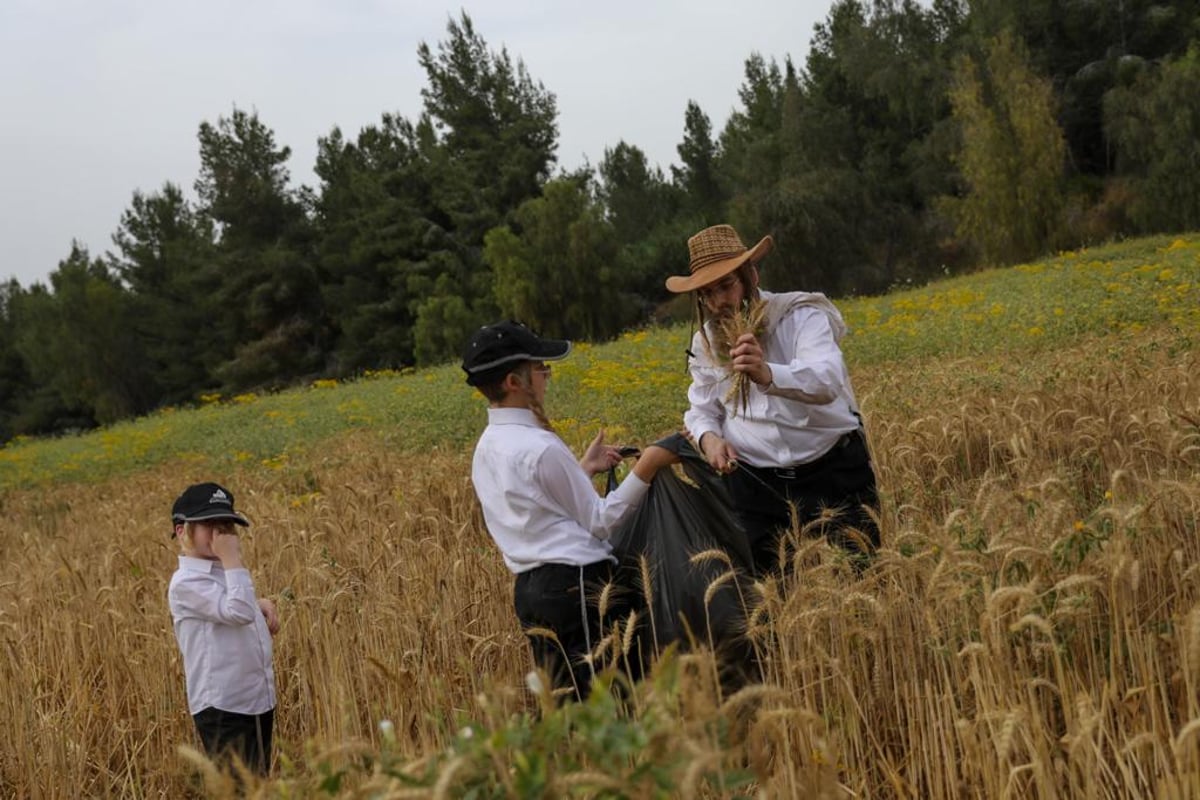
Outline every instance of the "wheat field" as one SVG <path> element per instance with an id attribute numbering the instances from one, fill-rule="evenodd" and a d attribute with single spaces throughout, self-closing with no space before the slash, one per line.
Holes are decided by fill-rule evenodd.
<path id="1" fill-rule="evenodd" d="M 1200 358 L 1170 330 L 1146 329 L 1018 357 L 912 358 L 853 371 L 881 486 L 883 550 L 861 576 L 822 543 L 803 539 L 793 582 L 759 586 L 766 687 L 706 700 L 703 680 L 686 685 L 667 728 L 695 769 L 684 769 L 674 796 L 905 798 L 1200 798 Z M 336 437 L 272 470 L 248 464 L 215 476 L 192 462 L 174 462 L 93 483 L 14 489 L 0 495 L 0 708 L 8 732 L 0 741 L 0 794 L 10 797 L 171 797 L 232 791 L 219 778 L 202 785 L 186 746 L 196 746 L 164 593 L 178 552 L 169 535 L 169 504 L 187 482 L 215 478 L 230 486 L 253 523 L 242 548 L 260 593 L 276 599 L 283 625 L 275 644 L 278 691 L 275 779 L 247 789 L 262 797 L 455 797 L 453 773 L 419 786 L 384 779 L 362 756 L 386 749 L 414 770 L 452 768 L 431 760 L 470 718 L 496 724 L 537 704 L 524 689 L 529 654 L 511 607 L 511 580 L 488 537 L 468 480 L 469 446 L 404 453 L 373 428 Z M 603 781 L 565 778 L 555 784 L 559 796 L 663 796 Z M 753 781 L 735 790 L 693 779 L 700 764 L 748 768 Z M 693 722 L 727 715 L 735 732 L 717 743 Z"/>

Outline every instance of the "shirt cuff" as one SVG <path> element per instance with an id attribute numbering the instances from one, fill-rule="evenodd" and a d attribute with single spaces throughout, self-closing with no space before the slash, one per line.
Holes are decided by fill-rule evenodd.
<path id="1" fill-rule="evenodd" d="M 633 505 L 639 503 L 649 489 L 650 484 L 644 481 L 631 470 L 612 494 L 621 501 Z"/>
<path id="2" fill-rule="evenodd" d="M 785 383 L 790 375 L 785 366 L 768 362 L 767 365 L 770 372 L 770 382 L 765 386 L 758 386 L 763 393 L 770 395 L 775 394 L 782 376 Z"/>
<path id="3" fill-rule="evenodd" d="M 704 435 L 709 434 L 721 435 L 721 430 L 716 427 L 703 427 L 693 432 L 689 427 L 688 432 L 691 436 L 694 442 L 695 447 L 699 450 L 701 449 L 701 441 Z"/>

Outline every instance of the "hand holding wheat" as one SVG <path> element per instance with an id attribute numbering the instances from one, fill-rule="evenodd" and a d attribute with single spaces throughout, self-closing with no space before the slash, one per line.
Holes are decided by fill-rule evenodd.
<path id="1" fill-rule="evenodd" d="M 748 334 L 757 338 L 763 334 L 767 304 L 761 300 L 754 300 L 744 304 L 735 311 L 722 319 L 719 324 L 719 340 L 736 346 L 740 338 Z M 732 403 L 734 416 L 740 411 L 744 414 L 748 409 L 752 379 L 747 372 L 734 369 L 729 352 L 725 351 L 721 354 L 730 360 L 731 385 L 725 397 L 725 403 Z"/>

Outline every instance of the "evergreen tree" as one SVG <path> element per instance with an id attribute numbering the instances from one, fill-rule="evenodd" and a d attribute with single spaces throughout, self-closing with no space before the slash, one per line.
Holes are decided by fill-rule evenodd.
<path id="1" fill-rule="evenodd" d="M 322 182 L 315 208 L 315 220 L 319 234 L 318 257 L 325 307 L 335 327 L 335 373 L 348 374 L 361 369 L 412 365 L 415 361 L 413 333 L 415 298 L 407 286 L 415 265 L 429 256 L 427 213 L 430 193 L 424 163 L 418 149 L 414 126 L 399 116 L 385 113 L 380 124 L 362 129 L 355 142 L 345 142 L 339 130 L 320 140 L 316 171 Z"/>
<path id="2" fill-rule="evenodd" d="M 36 419 L 23 423 L 22 427 L 42 430 L 105 424 L 151 410 L 155 401 L 143 351 L 132 324 L 134 309 L 129 294 L 101 260 L 91 260 L 86 250 L 75 243 L 70 254 L 50 276 L 52 292 L 37 284 L 18 302 L 16 315 L 17 329 L 16 346 L 36 385 L 45 389 Z"/>
<path id="3" fill-rule="evenodd" d="M 1026 45 L 1030 68 L 1050 81 L 1058 94 L 1057 118 L 1066 140 L 1072 168 L 1079 175 L 1102 178 L 1112 172 L 1114 152 L 1104 127 L 1104 95 L 1122 84 L 1130 65 L 1184 55 L 1199 30 L 1200 2 L 1189 0 L 1158 2 L 1154 0 L 1120 0 L 1116 2 L 1069 3 L 1058 0 L 969 0 L 974 41 L 987 41 L 1007 30 Z"/>
<path id="4" fill-rule="evenodd" d="M 131 291 L 132 329 L 144 349 L 156 404 L 188 402 L 216 383 L 211 371 L 232 356 L 231 344 L 223 339 L 214 321 L 223 317 L 221 276 L 214 267 L 213 231 L 209 219 L 192 208 L 178 187 L 168 182 L 158 194 L 134 193 L 130 208 L 124 212 L 113 240 L 118 252 L 108 256 L 108 266 Z"/>
<path id="5" fill-rule="evenodd" d="M 24 291 L 14 278 L 5 284 L 0 284 L 0 446 L 18 433 L 17 427 L 18 417 L 27 403 L 33 387 L 27 367 L 17 347 L 17 329 L 14 317 Z"/>
<path id="6" fill-rule="evenodd" d="M 640 148 L 620 141 L 614 148 L 606 148 L 598 168 L 599 180 L 597 198 L 604 208 L 618 241 L 622 243 L 631 243 L 646 237 L 652 230 L 671 216 L 675 206 L 670 187 L 659 168 L 650 166 L 644 153 Z"/>
<path id="7" fill-rule="evenodd" d="M 599 180 L 596 191 L 597 199 L 611 228 L 618 252 L 614 266 L 615 287 L 621 292 L 622 317 L 645 317 L 655 305 L 669 297 L 663 281 L 672 271 L 672 263 L 678 261 L 681 244 L 686 238 L 691 224 L 681 224 L 682 191 L 666 180 L 659 168 L 650 166 L 642 150 L 623 141 L 606 150 L 598 168 Z"/>
<path id="8" fill-rule="evenodd" d="M 429 84 L 422 90 L 424 113 L 432 125 L 440 147 L 465 176 L 466 192 L 448 205 L 467 240 L 479 243 L 485 231 L 524 201 L 539 194 L 555 162 L 557 143 L 557 105 L 554 95 L 532 79 L 522 61 L 513 62 L 505 49 L 493 53 L 478 33 L 465 11 L 458 21 L 450 20 L 447 27 L 448 39 L 439 43 L 436 52 L 423 41 L 417 50 Z"/>
<path id="9" fill-rule="evenodd" d="M 1131 211 L 1134 221 L 1142 232 L 1200 230 L 1200 56 L 1200 43 L 1196 43 L 1184 56 L 1166 61 L 1160 68 L 1143 68 L 1127 86 L 1115 89 L 1106 97 L 1105 110 L 1108 128 L 1117 148 L 1121 170 L 1132 182 L 1135 193 Z"/>
<path id="10" fill-rule="evenodd" d="M 1054 116 L 1054 97 L 1049 83 L 1032 72 L 1019 43 L 1007 33 L 990 41 L 985 62 L 979 64 L 963 56 L 959 63 L 956 85 L 951 95 L 955 116 L 962 128 L 962 145 L 955 159 L 967 188 L 962 197 L 947 200 L 946 207 L 963 237 L 974 243 L 986 264 L 1004 264 L 1035 257 L 1051 246 L 1058 229 L 1063 201 L 1064 141 Z"/>
<path id="11" fill-rule="evenodd" d="M 671 167 L 672 180 L 682 193 L 683 213 L 691 217 L 687 227 L 697 229 L 718 223 L 723 219 L 725 198 L 718 180 L 718 154 L 717 143 L 713 140 L 710 120 L 695 101 L 689 101 L 685 112 L 684 137 L 677 149 L 681 164 Z"/>
<path id="12" fill-rule="evenodd" d="M 201 170 L 195 185 L 204 211 L 216 225 L 217 239 L 215 260 L 221 281 L 216 304 L 220 314 L 213 321 L 234 355 L 215 371 L 228 387 L 237 388 L 281 383 L 319 371 L 323 367 L 326 332 L 312 249 L 312 232 L 302 195 L 289 189 L 286 165 L 291 149 L 276 146 L 273 132 L 254 115 L 235 108 L 231 116 L 219 118 L 216 124 L 202 123 L 199 131 Z"/>
<path id="13" fill-rule="evenodd" d="M 825 203 L 808 203 L 817 219 L 827 213 L 822 206 L 840 209 L 837 227 L 819 226 L 807 239 L 816 242 L 808 261 L 823 253 L 842 254 L 834 262 L 841 277 L 830 282 L 842 290 L 879 291 L 901 280 L 923 279 L 939 264 L 937 219 L 930 212 L 936 198 L 950 189 L 952 177 L 950 111 L 946 95 L 950 83 L 952 43 L 963 29 L 962 10 L 955 2 L 936 2 L 927 8 L 911 0 L 875 1 L 869 11 L 856 1 L 835 4 L 827 25 L 819 28 L 806 65 L 803 101 L 795 120 L 804 170 L 810 171 L 804 186 L 827 197 Z"/>
<path id="14" fill-rule="evenodd" d="M 548 182 L 542 197 L 525 202 L 515 214 L 516 231 L 502 225 L 487 234 L 485 256 L 495 275 L 495 296 L 501 315 L 523 321 L 548 336 L 597 339 L 612 337 L 630 320 L 619 300 L 616 264 L 617 246 L 611 225 L 603 219 L 602 208 L 591 200 L 586 186 L 580 180 L 567 178 Z"/>
<path id="15" fill-rule="evenodd" d="M 413 261 L 406 287 L 414 317 L 414 350 L 418 364 L 456 357 L 463 341 L 475 327 L 495 315 L 492 278 L 481 257 L 486 232 L 510 221 L 517 208 L 540 193 L 554 163 L 557 144 L 557 107 L 554 95 L 532 79 L 521 61 L 514 63 L 505 50 L 491 52 L 466 13 L 448 23 L 448 38 L 434 49 L 422 42 L 417 53 L 429 81 L 422 93 L 425 109 L 416 126 L 416 143 L 424 165 L 425 185 L 429 188 L 424 237 L 430 249 Z"/>
<path id="16" fill-rule="evenodd" d="M 731 202 L 735 206 L 752 206 L 746 213 L 754 213 L 753 204 L 770 190 L 778 176 L 781 162 L 779 135 L 781 126 L 784 87 L 782 73 L 775 61 L 767 62 L 756 52 L 746 60 L 744 81 L 738 92 L 742 107 L 731 114 L 721 135 L 721 172 L 735 188 Z"/>
<path id="17" fill-rule="evenodd" d="M 740 93 L 743 107 L 731 117 L 720 139 L 721 178 L 730 191 L 728 218 L 742 230 L 772 233 L 780 249 L 764 279 L 776 286 L 805 286 L 835 293 L 880 291 L 897 280 L 922 276 L 936 257 L 937 233 L 927 214 L 933 198 L 947 190 L 951 168 L 943 123 L 949 107 L 943 98 L 948 81 L 948 43 L 962 27 L 954 3 L 938 2 L 929 10 L 913 2 L 875 2 L 869 9 L 857 0 L 839 0 L 816 30 L 803 73 L 786 60 L 782 69 L 755 56 L 747 62 L 745 82 Z"/>

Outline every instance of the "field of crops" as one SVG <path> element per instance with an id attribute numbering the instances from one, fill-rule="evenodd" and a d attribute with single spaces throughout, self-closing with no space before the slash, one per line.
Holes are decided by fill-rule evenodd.
<path id="1" fill-rule="evenodd" d="M 242 548 L 261 593 L 276 598 L 283 625 L 274 645 L 279 693 L 274 781 L 250 788 L 266 796 L 522 797 L 1200 797 L 1200 237 L 1135 241 L 840 304 L 853 333 L 843 343 L 866 421 L 882 492 L 883 551 L 861 577 L 818 541 L 803 546 L 792 586 L 763 585 L 767 683 L 730 698 L 716 695 L 703 654 L 667 658 L 621 715 L 604 701 L 541 715 L 525 683 L 529 655 L 511 609 L 511 579 L 487 536 L 468 479 L 471 443 L 484 424 L 484 402 L 466 387 L 456 366 L 324 384 L 267 396 L 220 397 L 78 437 L 9 443 L 0 453 L 0 701 L 10 735 L 0 738 L 0 797 L 156 797 L 231 790 L 182 746 L 195 746 L 165 595 L 178 546 L 169 538 L 169 503 L 187 483 L 215 478 L 233 489 L 253 523 Z M 580 347 L 555 373 L 546 410 L 577 450 L 602 425 L 612 440 L 646 443 L 678 427 L 684 404 L 686 326 L 636 331 L 611 344 Z"/>

